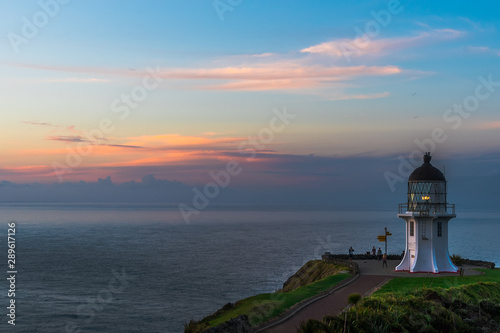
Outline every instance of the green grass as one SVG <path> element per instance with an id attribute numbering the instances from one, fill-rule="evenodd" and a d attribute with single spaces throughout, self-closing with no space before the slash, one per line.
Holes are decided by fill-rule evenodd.
<path id="1" fill-rule="evenodd" d="M 500 269 L 476 269 L 484 273 L 483 275 L 469 276 L 465 276 L 461 277 L 457 276 L 441 277 L 420 277 L 416 278 L 410 277 L 398 277 L 392 279 L 379 290 L 373 294 L 376 295 L 391 292 L 398 295 L 404 295 L 416 289 L 429 288 L 439 288 L 448 289 L 452 287 L 456 287 L 469 284 L 473 284 L 479 282 L 496 282 L 500 283 Z"/>
<path id="2" fill-rule="evenodd" d="M 305 264 L 293 275 L 284 283 L 283 287 L 279 292 L 288 292 L 298 288 L 302 286 L 308 285 L 329 276 L 338 274 L 343 271 L 349 271 L 349 268 L 347 267 L 332 263 L 328 263 L 321 260 L 311 260 Z"/>
<path id="3" fill-rule="evenodd" d="M 476 280 L 472 283 L 466 283 L 448 288 L 435 287 L 431 288 L 409 287 L 404 287 L 406 294 L 388 292 L 375 294 L 365 298 L 356 306 L 339 315 L 325 316 L 322 321 L 310 320 L 302 324 L 298 332 L 303 333 L 322 333 L 346 332 L 355 333 L 378 332 L 425 332 L 429 333 L 446 332 L 454 333 L 471 332 L 498 332 L 500 320 L 500 284 L 496 282 L 485 282 Z M 486 280 L 499 278 L 499 271 L 487 270 L 492 273 L 484 276 Z M 422 278 L 414 278 L 411 280 L 422 280 Z"/>
<path id="4" fill-rule="evenodd" d="M 328 290 L 346 278 L 350 277 L 350 274 L 343 273 L 341 274 L 333 275 L 320 280 L 313 283 L 288 292 L 282 292 L 262 294 L 250 297 L 237 302 L 235 307 L 225 312 L 214 318 L 210 318 L 209 326 L 213 327 L 225 322 L 230 319 L 243 314 L 249 315 L 250 324 L 253 326 L 264 322 L 281 314 L 287 309 L 299 302 Z"/>

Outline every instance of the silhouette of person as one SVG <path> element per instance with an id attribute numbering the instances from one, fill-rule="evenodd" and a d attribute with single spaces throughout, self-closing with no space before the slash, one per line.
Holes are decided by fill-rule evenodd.
<path id="1" fill-rule="evenodd" d="M 349 253 L 349 260 L 352 261 L 353 253 L 354 253 L 354 249 L 352 247 L 351 245 L 348 251 Z"/>

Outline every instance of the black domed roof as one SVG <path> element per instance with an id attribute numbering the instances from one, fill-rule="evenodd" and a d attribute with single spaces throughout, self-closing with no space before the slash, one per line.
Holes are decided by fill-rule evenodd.
<path id="1" fill-rule="evenodd" d="M 430 164 L 431 157 L 429 152 L 424 155 L 424 163 L 419 167 L 413 171 L 409 178 L 409 181 L 446 181 L 445 177 L 441 171 L 435 167 Z"/>

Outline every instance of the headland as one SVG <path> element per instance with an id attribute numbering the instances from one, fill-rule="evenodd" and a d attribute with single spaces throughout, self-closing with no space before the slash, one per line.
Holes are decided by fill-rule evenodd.
<path id="1" fill-rule="evenodd" d="M 346 255 L 338 255 L 326 253 L 321 260 L 310 261 L 286 281 L 282 289 L 274 293 L 257 295 L 234 303 L 230 303 L 215 313 L 198 321 L 192 321 L 185 326 L 185 333 L 252 332 L 278 333 L 283 332 L 336 332 L 340 321 L 353 332 L 365 332 L 356 328 L 360 322 L 368 325 L 363 315 L 359 318 L 358 309 L 362 308 L 365 314 L 373 320 L 382 320 L 390 333 L 392 322 L 380 307 L 386 298 L 393 300 L 392 311 L 399 309 L 406 315 L 398 319 L 398 329 L 405 332 L 418 322 L 425 327 L 435 325 L 436 316 L 420 313 L 419 307 L 412 309 L 410 300 L 423 302 L 420 307 L 423 310 L 433 306 L 445 312 L 454 326 L 449 328 L 451 332 L 477 326 L 493 332 L 500 327 L 500 270 L 495 268 L 495 263 L 454 257 L 455 264 L 461 267 L 461 273 L 416 273 L 398 272 L 393 269 L 402 261 L 400 255 L 388 255 L 387 268 L 376 258 L 365 255 L 356 255 L 351 262 Z M 467 311 L 463 314 L 448 308 L 441 300 L 449 296 L 460 302 Z M 353 294 L 358 294 L 362 300 L 353 308 L 349 301 Z M 477 309 L 484 311 L 482 317 L 475 317 L 470 314 Z M 435 304 L 426 304 L 429 292 L 433 295 Z M 378 306 L 377 311 L 371 308 L 376 299 Z"/>

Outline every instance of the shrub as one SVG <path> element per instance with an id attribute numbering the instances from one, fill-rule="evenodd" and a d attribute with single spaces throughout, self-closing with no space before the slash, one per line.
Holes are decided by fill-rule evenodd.
<path id="1" fill-rule="evenodd" d="M 447 332 L 451 333 L 484 331 L 491 332 L 500 332 L 500 284 L 493 282 L 479 282 L 449 289 L 435 288 L 424 288 L 412 291 L 409 295 L 404 296 L 391 293 L 386 293 L 369 297 L 360 302 L 357 296 L 350 295 L 349 300 L 351 304 L 359 303 L 356 307 L 336 316 L 326 316 L 322 322 L 308 322 L 306 328 L 302 333 L 313 332 L 344 332 L 355 333 L 368 332 L 372 333 L 383 332 L 426 332 L 430 333 Z M 356 309 L 359 319 L 354 318 Z"/>
<path id="2" fill-rule="evenodd" d="M 462 266 L 464 261 L 464 259 L 459 255 L 453 254 L 451 258 L 452 262 L 457 266 Z"/>
<path id="3" fill-rule="evenodd" d="M 361 295 L 358 293 L 353 293 L 348 296 L 348 303 L 355 306 L 360 300 L 361 299 Z"/>

